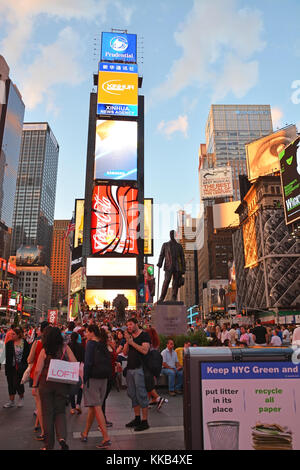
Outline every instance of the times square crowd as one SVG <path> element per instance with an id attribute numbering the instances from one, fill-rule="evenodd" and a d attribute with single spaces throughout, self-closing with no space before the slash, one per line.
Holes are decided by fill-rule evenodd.
<path id="1" fill-rule="evenodd" d="M 38 327 L 32 326 L 21 327 L 14 325 L 0 327 L 0 341 L 5 344 L 5 372 L 8 388 L 9 401 L 2 406 L 6 409 L 24 406 L 25 383 L 28 382 L 35 405 L 34 439 L 43 442 L 41 450 L 53 450 L 55 443 L 55 434 L 62 450 L 68 450 L 66 411 L 73 415 L 80 415 L 82 411 L 82 399 L 88 410 L 85 427 L 79 436 L 83 443 L 87 442 L 91 427 L 95 419 L 102 434 L 102 440 L 96 447 L 100 449 L 108 449 L 111 444 L 109 429 L 114 425 L 106 416 L 106 402 L 113 387 L 119 392 L 126 388 L 134 413 L 134 419 L 125 425 L 137 432 L 149 429 L 148 408 L 154 408 L 159 411 L 168 401 L 156 392 L 157 379 L 144 366 L 142 359 L 151 350 L 159 351 L 162 357 L 161 375 L 165 375 L 168 386 L 168 392 L 171 397 L 183 393 L 183 357 L 188 348 L 200 345 L 187 339 L 189 335 L 201 330 L 208 346 L 221 347 L 287 347 L 293 344 L 300 345 L 300 328 L 295 325 L 280 325 L 264 326 L 259 319 L 251 326 L 242 326 L 232 323 L 198 325 L 189 328 L 183 344 L 174 350 L 174 338 L 167 338 L 166 348 L 161 351 L 159 335 L 151 325 L 151 311 L 126 311 L 125 316 L 121 322 L 115 310 L 106 309 L 83 313 L 80 320 L 71 321 L 66 324 L 51 325 L 45 320 Z M 62 359 L 80 363 L 80 382 L 74 386 L 56 382 L 47 382 L 47 374 L 51 358 Z M 108 354 L 111 368 L 107 378 L 94 378 L 92 370 L 95 359 L 96 344 L 101 345 L 100 351 L 103 356 Z M 14 400 L 18 396 L 17 404 Z"/>

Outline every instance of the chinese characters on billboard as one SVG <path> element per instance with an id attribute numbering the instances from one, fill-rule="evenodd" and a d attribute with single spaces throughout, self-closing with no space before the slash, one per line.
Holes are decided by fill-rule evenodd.
<path id="1" fill-rule="evenodd" d="M 98 120 L 96 126 L 95 162 L 94 169 L 94 179 L 127 180 L 137 180 L 137 122 L 127 121 Z"/>
<path id="2" fill-rule="evenodd" d="M 138 205 L 138 190 L 128 186 L 120 187 L 113 185 L 98 185 L 93 189 L 92 205 L 91 228 L 92 254 L 116 253 L 123 254 L 134 254 L 138 255 L 137 235 L 139 214 Z"/>
<path id="3" fill-rule="evenodd" d="M 121 64 L 112 64 L 99 63 L 98 90 L 97 115 L 138 116 L 138 74 L 136 65 L 131 65 L 125 66 Z"/>

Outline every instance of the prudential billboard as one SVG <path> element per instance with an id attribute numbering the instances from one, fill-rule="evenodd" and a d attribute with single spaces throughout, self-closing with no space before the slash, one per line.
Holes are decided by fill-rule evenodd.
<path id="1" fill-rule="evenodd" d="M 134 34 L 129 34 L 121 33 L 121 34 L 110 32 L 102 32 L 101 61 L 125 62 L 128 63 L 136 63 L 137 59 L 137 36 Z"/>

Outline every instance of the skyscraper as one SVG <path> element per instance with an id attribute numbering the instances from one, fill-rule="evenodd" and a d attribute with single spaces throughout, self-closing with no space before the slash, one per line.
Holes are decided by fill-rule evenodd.
<path id="1" fill-rule="evenodd" d="M 13 203 L 16 187 L 18 163 L 19 161 L 23 122 L 25 107 L 18 89 L 9 78 L 9 68 L 4 58 L 0 55 L 0 258 L 8 259 L 10 253 L 11 233 L 13 218 Z"/>
<path id="2" fill-rule="evenodd" d="M 215 166 L 222 167 L 229 165 L 232 171 L 233 189 L 233 200 L 240 200 L 239 183 L 239 174 L 247 175 L 245 144 L 273 132 L 273 129 L 270 105 L 212 105 L 209 114 L 206 126 L 206 152 L 207 158 L 201 167 L 206 168 L 210 167 L 213 161 Z"/>
<path id="3" fill-rule="evenodd" d="M 50 267 L 53 282 L 52 287 L 52 298 L 51 303 L 52 307 L 57 307 L 60 300 L 67 299 L 69 279 L 70 247 L 69 237 L 65 236 L 67 230 L 70 222 L 69 220 L 56 220 L 54 221 L 51 263 L 51 269 Z"/>
<path id="4" fill-rule="evenodd" d="M 59 146 L 48 123 L 24 123 L 22 136 L 21 149 L 21 153 L 19 162 L 17 184 L 14 207 L 12 253 L 13 255 L 22 245 L 42 246 L 45 254 L 45 263 L 50 267 L 52 236 L 54 217 L 56 189 Z"/>

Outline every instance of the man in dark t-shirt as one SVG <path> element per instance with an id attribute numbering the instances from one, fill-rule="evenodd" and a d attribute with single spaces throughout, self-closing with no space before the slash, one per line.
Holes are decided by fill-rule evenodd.
<path id="1" fill-rule="evenodd" d="M 127 395 L 131 398 L 135 416 L 134 420 L 126 424 L 126 427 L 134 428 L 135 431 L 142 431 L 149 428 L 148 419 L 148 404 L 149 406 L 148 396 L 145 384 L 145 380 L 143 366 L 143 357 L 149 352 L 151 341 L 149 334 L 139 329 L 137 318 L 132 318 L 127 321 L 127 330 L 124 334 L 126 341 L 123 349 L 123 353 L 128 356 L 127 365 L 126 382 L 127 380 Z M 142 421 L 140 415 L 140 411 L 142 411 Z"/>
<path id="2" fill-rule="evenodd" d="M 266 346 L 268 341 L 267 340 L 267 331 L 265 327 L 261 325 L 261 320 L 258 319 L 256 322 L 255 327 L 252 332 L 255 337 L 254 340 L 257 345 Z"/>

